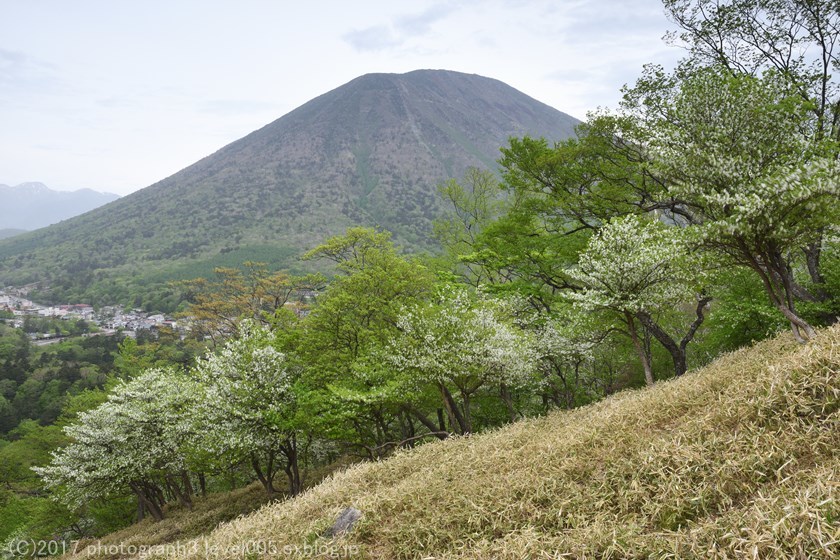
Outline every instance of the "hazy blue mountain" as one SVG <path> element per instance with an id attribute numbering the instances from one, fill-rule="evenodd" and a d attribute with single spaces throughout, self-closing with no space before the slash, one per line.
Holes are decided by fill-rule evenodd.
<path id="1" fill-rule="evenodd" d="M 118 199 L 118 195 L 98 192 L 90 189 L 82 189 L 74 191 L 60 191 L 52 190 L 42 183 L 36 182 L 26 182 L 13 187 L 0 183 L 0 229 L 13 229 L 29 231 L 44 227 L 81 214 Z"/>
<path id="2" fill-rule="evenodd" d="M 7 228 L 5 229 L 0 229 L 0 239 L 3 239 L 15 236 L 26 232 L 26 230 L 18 229 Z"/>

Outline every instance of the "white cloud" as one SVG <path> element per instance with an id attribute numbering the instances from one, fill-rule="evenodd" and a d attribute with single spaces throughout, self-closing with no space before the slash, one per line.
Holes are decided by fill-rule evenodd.
<path id="1" fill-rule="evenodd" d="M 403 44 L 404 40 L 396 36 L 389 26 L 381 25 L 377 25 L 364 29 L 352 31 L 344 35 L 344 39 L 355 48 L 361 51 L 377 51 L 397 46 Z"/>

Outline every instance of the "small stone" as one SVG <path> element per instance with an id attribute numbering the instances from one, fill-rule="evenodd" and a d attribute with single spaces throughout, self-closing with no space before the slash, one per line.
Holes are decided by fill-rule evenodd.
<path id="1" fill-rule="evenodd" d="M 333 526 L 328 529 L 325 534 L 326 537 L 334 537 L 339 536 L 350 531 L 357 520 L 358 521 L 362 516 L 362 512 L 353 507 L 347 507 L 342 511 L 333 525 Z"/>

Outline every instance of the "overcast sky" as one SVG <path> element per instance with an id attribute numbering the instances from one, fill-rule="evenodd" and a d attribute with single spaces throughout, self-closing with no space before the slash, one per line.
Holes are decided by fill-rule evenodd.
<path id="1" fill-rule="evenodd" d="M 682 53 L 661 40 L 670 27 L 659 0 L 480 0 L 441 2 L 424 1 L 148 0 L 0 0 L 0 183 L 13 185 L 36 180 L 58 189 L 92 188 L 124 195 L 162 179 L 320 95 L 368 72 L 402 72 L 424 68 L 457 70 L 498 79 L 537 99 L 581 119 L 593 108 L 617 106 L 621 86 L 634 81 L 646 61 L 672 66 Z"/>

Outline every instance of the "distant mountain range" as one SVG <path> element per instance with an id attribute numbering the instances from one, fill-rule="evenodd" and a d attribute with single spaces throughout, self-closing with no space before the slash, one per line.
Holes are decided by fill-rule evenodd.
<path id="1" fill-rule="evenodd" d="M 4 229 L 0 229 L 0 239 L 3 239 L 15 236 L 26 232 L 26 230 L 17 229 L 11 228 L 6 228 Z"/>
<path id="2" fill-rule="evenodd" d="M 52 190 L 42 183 L 36 182 L 26 182 L 13 187 L 0 183 L 0 238 L 4 237 L 4 231 L 9 230 L 29 231 L 48 226 L 78 215 L 118 199 L 119 195 L 98 192 L 90 189 L 82 189 L 74 191 L 60 191 Z"/>
<path id="3" fill-rule="evenodd" d="M 233 266 L 250 259 L 295 269 L 298 255 L 330 235 L 340 234 L 350 225 L 371 225 L 391 230 L 399 242 L 409 246 L 429 247 L 431 224 L 441 207 L 436 185 L 451 178 L 460 178 L 470 166 L 495 169 L 500 149 L 511 137 L 534 136 L 556 141 L 573 135 L 577 120 L 499 81 L 481 76 L 441 70 L 421 70 L 403 74 L 367 74 L 316 98 L 284 116 L 168 178 L 96 210 L 45 229 L 0 241 L 0 283 L 17 284 L 45 280 L 58 298 L 83 293 L 88 301 L 128 298 L 138 286 L 159 286 L 164 280 L 210 274 L 215 265 Z"/>

